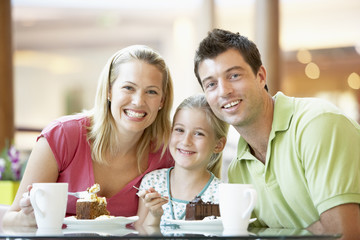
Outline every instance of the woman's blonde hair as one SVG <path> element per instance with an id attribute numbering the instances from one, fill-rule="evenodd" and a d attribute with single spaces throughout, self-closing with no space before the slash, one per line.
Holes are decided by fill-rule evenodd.
<path id="1" fill-rule="evenodd" d="M 150 145 L 150 152 L 156 152 L 163 146 L 162 154 L 164 154 L 165 150 L 168 145 L 169 138 L 171 130 L 170 115 L 173 101 L 173 85 L 171 76 L 168 68 L 164 60 L 159 54 L 149 47 L 141 45 L 134 45 L 125 48 L 117 52 L 110 58 L 100 74 L 96 95 L 94 107 L 90 112 L 90 116 L 91 124 L 88 133 L 88 140 L 91 146 L 91 152 L 93 160 L 102 163 L 107 163 L 106 158 L 106 153 L 116 153 L 118 148 L 122 148 L 117 143 L 116 125 L 112 115 L 108 98 L 112 86 L 119 74 L 119 65 L 136 60 L 145 62 L 154 66 L 162 73 L 163 79 L 162 85 L 163 97 L 163 107 L 158 112 L 156 119 L 149 127 L 145 129 L 143 134 L 138 143 L 137 151 L 138 167 L 141 173 L 140 163 L 144 156 L 146 150 Z"/>
<path id="2" fill-rule="evenodd" d="M 188 97 L 184 100 L 177 108 L 174 114 L 173 121 L 174 125 L 175 118 L 178 112 L 183 109 L 198 109 L 204 112 L 208 121 L 209 125 L 212 126 L 215 134 L 215 139 L 218 140 L 224 137 L 226 138 L 228 133 L 229 125 L 215 116 L 207 102 L 204 94 L 199 94 Z M 218 153 L 213 153 L 210 158 L 210 160 L 206 168 L 216 176 L 216 177 L 221 178 L 222 162 L 222 151 Z"/>

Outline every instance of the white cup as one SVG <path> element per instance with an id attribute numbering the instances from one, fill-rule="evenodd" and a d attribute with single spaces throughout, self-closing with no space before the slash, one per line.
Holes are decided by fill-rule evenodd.
<path id="1" fill-rule="evenodd" d="M 248 184 L 239 184 L 223 183 L 219 185 L 219 203 L 220 213 L 223 225 L 224 230 L 222 235 L 246 235 L 248 234 L 247 230 L 252 211 L 256 204 L 257 198 L 257 194 L 255 190 L 252 185 Z"/>
<path id="2" fill-rule="evenodd" d="M 32 205 L 34 209 L 35 217 L 38 229 L 43 229 L 52 230 L 61 229 L 65 215 L 67 206 L 68 192 L 68 183 L 34 183 L 32 188 L 30 192 L 30 200 Z"/>

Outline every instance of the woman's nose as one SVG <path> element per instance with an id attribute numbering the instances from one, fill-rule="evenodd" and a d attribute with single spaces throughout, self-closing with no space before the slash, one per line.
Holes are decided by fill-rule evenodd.
<path id="1" fill-rule="evenodd" d="M 132 103 L 135 105 L 139 106 L 140 104 L 140 106 L 144 104 L 145 101 L 144 96 L 142 93 L 138 92 L 134 94 L 132 99 Z"/>

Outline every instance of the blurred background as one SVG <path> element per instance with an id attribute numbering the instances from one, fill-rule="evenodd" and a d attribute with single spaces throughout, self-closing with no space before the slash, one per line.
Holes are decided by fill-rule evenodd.
<path id="1" fill-rule="evenodd" d="M 35 142 L 40 130 L 57 117 L 92 108 L 99 74 L 106 61 L 116 51 L 131 44 L 145 44 L 157 50 L 167 61 L 174 80 L 175 94 L 174 109 L 185 97 L 201 91 L 193 72 L 193 59 L 195 50 L 198 44 L 212 28 L 217 27 L 240 33 L 256 43 L 265 58 L 264 63 L 270 75 L 275 74 L 269 83 L 271 94 L 281 91 L 288 95 L 300 97 L 319 97 L 327 99 L 339 107 L 350 117 L 360 122 L 360 0 L 169 0 L 11 0 L 13 67 L 13 108 L 15 132 L 14 139 L 16 147 L 23 152 L 29 152 Z M 225 162 L 229 162 L 235 153 L 237 133 L 231 128 L 228 144 L 225 150 Z"/>

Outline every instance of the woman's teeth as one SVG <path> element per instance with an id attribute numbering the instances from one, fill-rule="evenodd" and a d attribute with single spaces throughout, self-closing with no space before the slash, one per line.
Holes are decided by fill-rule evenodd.
<path id="1" fill-rule="evenodd" d="M 125 110 L 125 112 L 129 117 L 140 118 L 144 117 L 145 115 L 145 113 L 140 113 L 129 110 Z"/>

